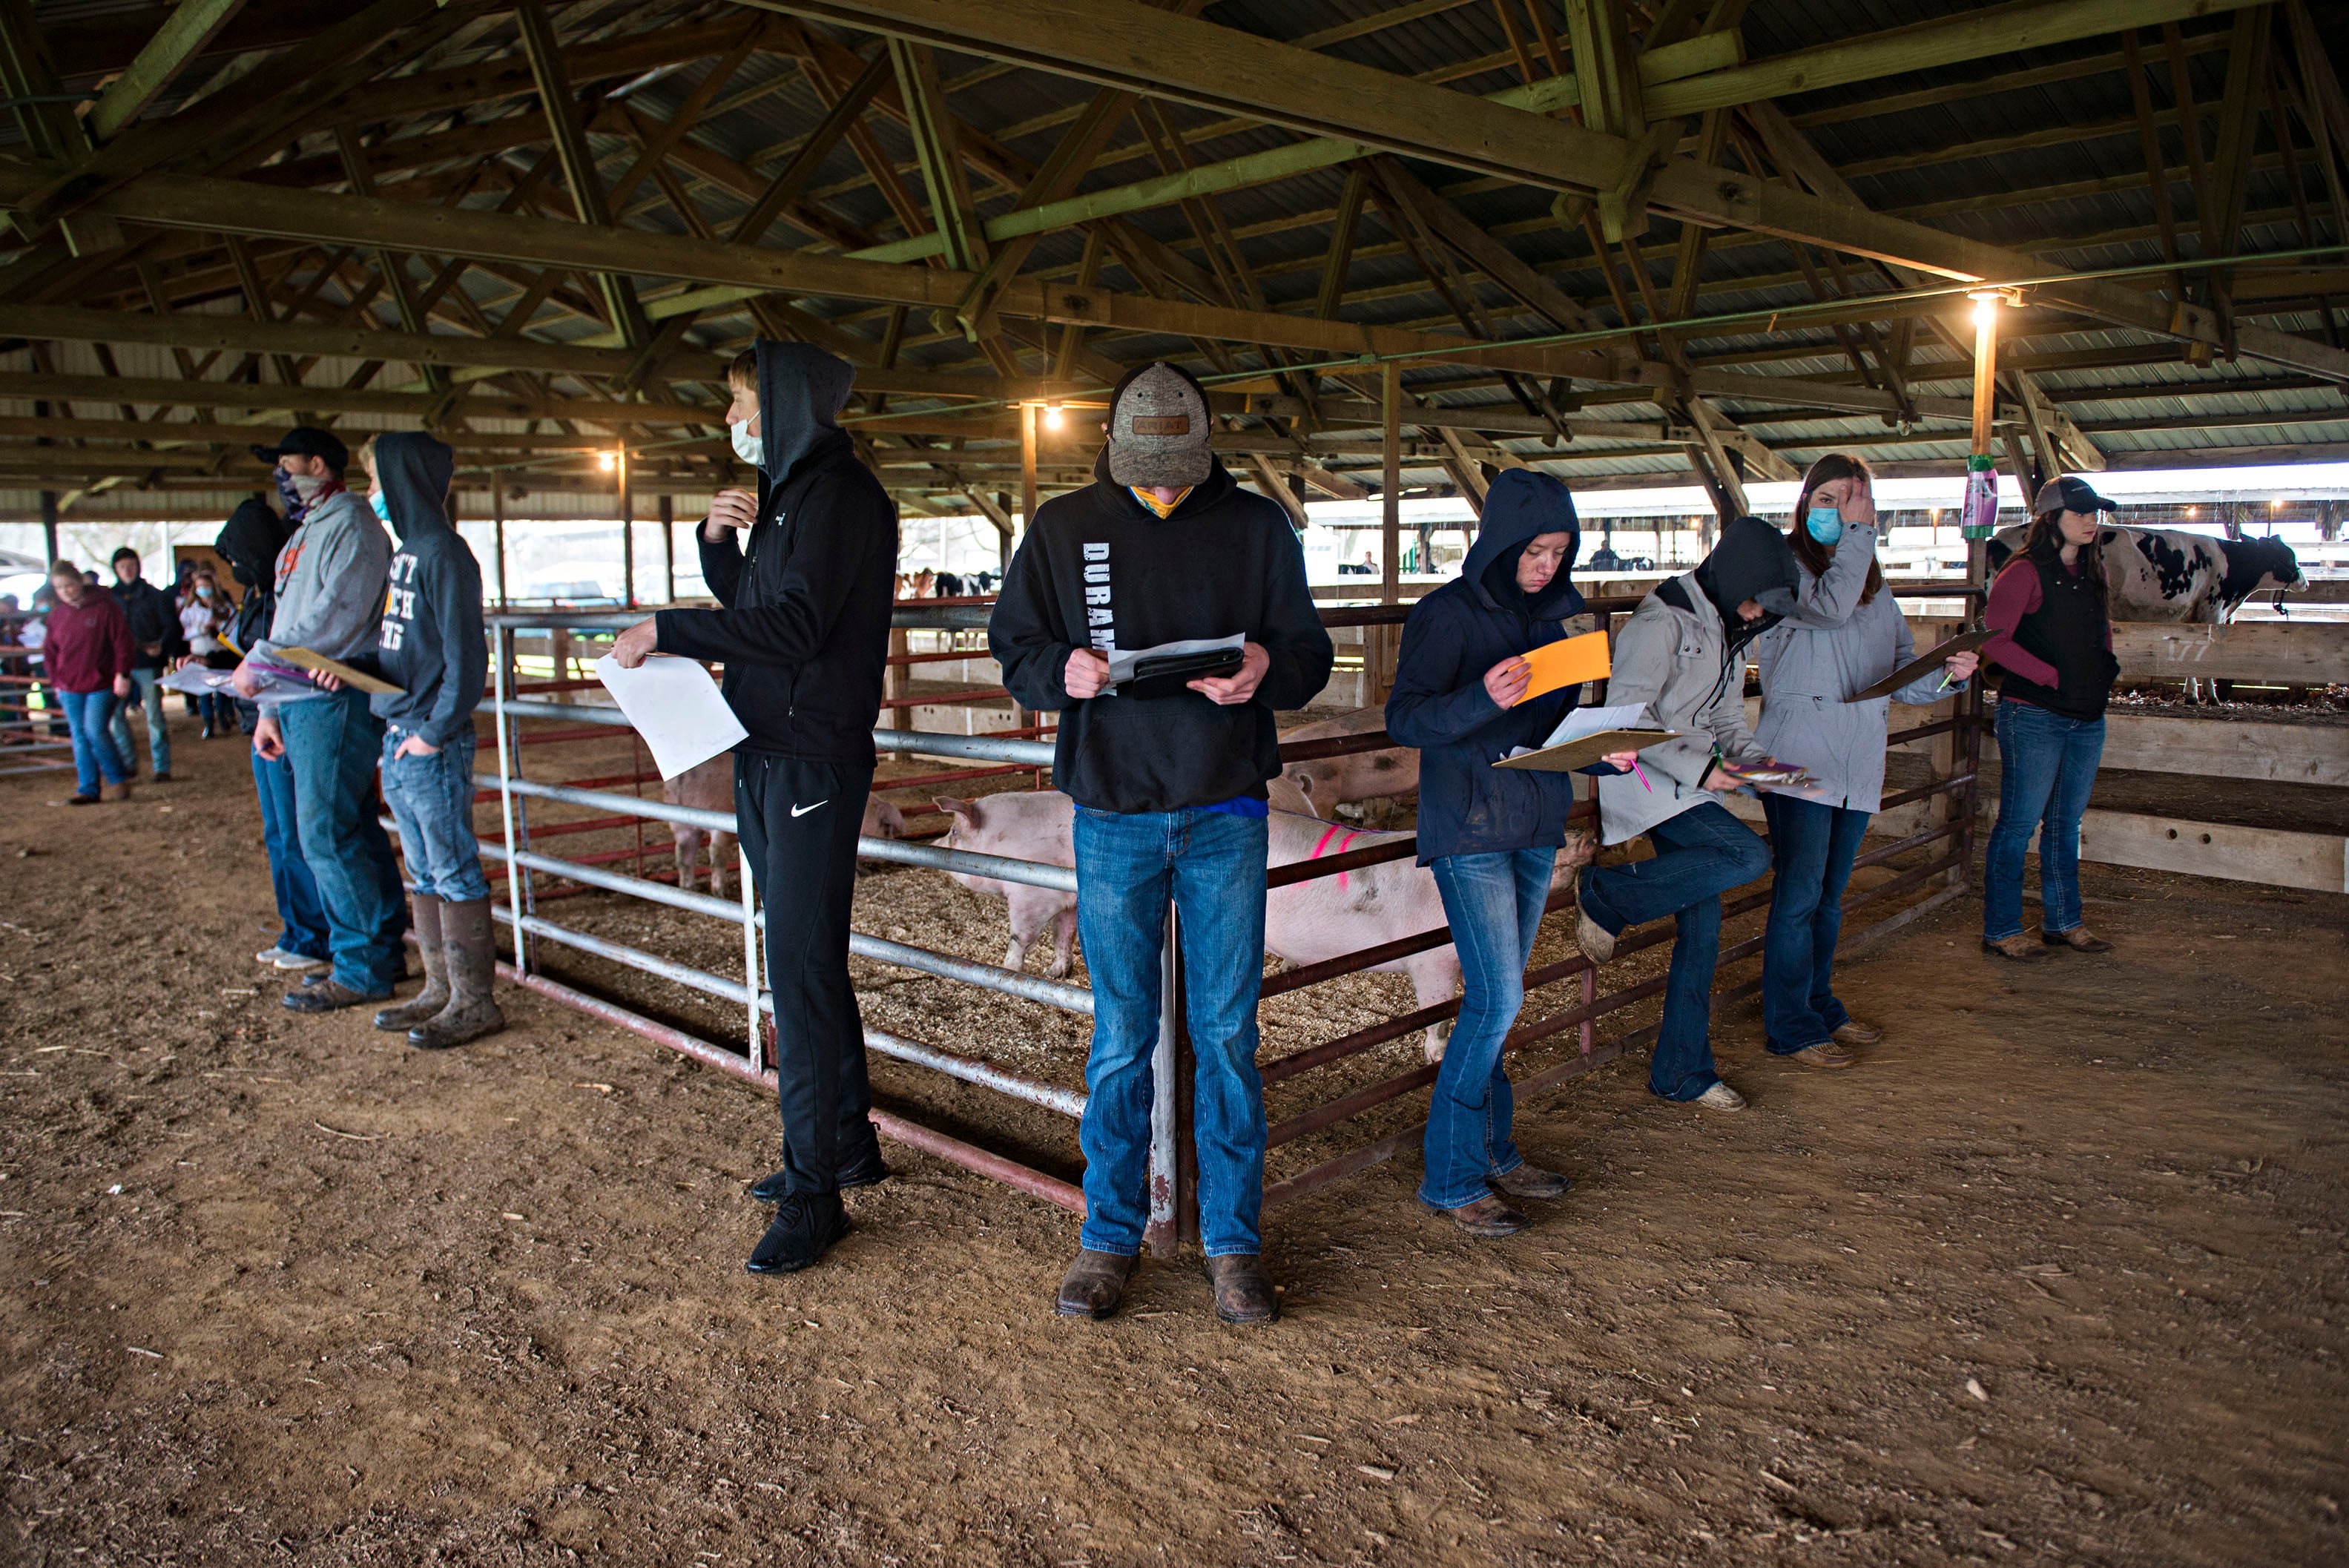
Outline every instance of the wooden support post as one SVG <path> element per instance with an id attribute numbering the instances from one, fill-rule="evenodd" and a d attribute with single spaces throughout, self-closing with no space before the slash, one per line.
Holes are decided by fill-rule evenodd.
<path id="1" fill-rule="evenodd" d="M 493 475 L 490 485 L 493 534 L 494 570 L 493 574 L 497 604 L 502 609 L 509 603 L 504 521 L 502 511 L 502 486 Z"/>
<path id="2" fill-rule="evenodd" d="M 632 510 L 627 471 L 627 454 L 623 447 L 617 454 L 616 464 L 617 513 L 619 521 L 623 560 L 623 599 L 625 607 L 634 609 L 637 603 L 636 585 Z"/>
<path id="3" fill-rule="evenodd" d="M 44 541 L 45 567 L 59 559 L 58 518 L 58 500 L 56 490 L 45 490 L 39 492 L 39 511 Z"/>
<path id="4" fill-rule="evenodd" d="M 1039 502 L 1038 457 L 1038 406 L 1031 401 L 1020 404 L 1021 477 L 1021 505 L 1018 530 L 1022 535 L 1032 527 L 1035 511 Z M 1007 533 L 1000 542 L 1002 562 L 1007 568 L 1013 540 Z"/>
<path id="5" fill-rule="evenodd" d="M 1403 396 L 1399 362 L 1390 360 L 1381 366 L 1381 603 L 1399 603 L 1401 466 L 1401 433 Z M 1382 705 L 1392 691 L 1400 641 L 1399 627 L 1382 624 L 1365 628 L 1364 647 L 1366 696 L 1370 704 Z"/>
<path id="6" fill-rule="evenodd" d="M 910 695 L 912 666 L 902 663 L 887 665 L 885 669 L 885 698 L 897 699 Z M 886 727 L 896 730 L 908 730 L 914 727 L 912 711 L 910 707 L 900 707 L 885 709 L 885 721 Z M 893 657 L 901 657 L 910 653 L 909 633 L 904 628 L 892 628 L 888 637 L 888 654 Z"/>
<path id="7" fill-rule="evenodd" d="M 677 597 L 676 552 L 673 521 L 673 496 L 664 493 L 658 499 L 658 513 L 661 529 L 664 569 L 664 603 L 675 603 Z"/>

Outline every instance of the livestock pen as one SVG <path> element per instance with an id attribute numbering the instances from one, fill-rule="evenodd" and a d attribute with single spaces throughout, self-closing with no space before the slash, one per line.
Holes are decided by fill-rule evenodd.
<path id="1" fill-rule="evenodd" d="M 761 916 L 747 865 L 735 899 L 716 897 L 645 873 L 644 822 L 732 831 L 732 816 L 609 789 L 646 779 L 642 764 L 571 783 L 536 777 L 529 760 L 563 746 L 627 734 L 618 709 L 569 699 L 593 682 L 568 676 L 574 648 L 641 617 L 549 610 L 491 617 L 498 780 L 480 795 L 498 810 L 499 828 L 483 835 L 484 855 L 504 868 L 501 918 L 514 938 L 510 979 L 745 1080 L 772 1086 L 762 1019 L 773 1009 L 760 959 Z M 1433 1064 L 1386 1060 L 1380 1051 L 1455 1016 L 1454 998 L 1339 1029 L 1268 1027 L 1268 1041 L 1294 1041 L 1264 1060 L 1276 1177 L 1266 1187 L 1268 1206 L 1288 1202 L 1407 1150 L 1417 1137 Z M 1847 910 L 1899 903 L 1889 914 L 1846 931 L 1847 948 L 1873 943 L 1963 895 L 1974 830 L 1982 699 L 1970 689 L 1889 735 L 1892 748 L 1930 748 L 1929 779 L 1887 796 L 1887 810 L 1916 806 L 1923 821 L 1864 851 Z M 1030 1118 L 1011 1134 L 962 1136 L 929 1123 L 914 1104 L 874 1112 L 882 1133 L 1070 1210 L 1082 1210 L 1069 1119 L 1082 1115 L 1082 1088 L 987 1059 L 986 1041 L 923 1039 L 867 1025 L 871 1052 L 1048 1117 L 1061 1130 L 1040 1135 Z M 1603 1024 L 1662 993 L 1662 974 L 1649 974 L 1671 935 L 1665 926 L 1627 936 L 1613 965 L 1598 967 L 1568 944 L 1526 976 L 1537 1004 L 1508 1037 L 1508 1049 L 1542 1055 L 1520 1092 L 1548 1090 L 1637 1049 L 1652 1037 L 1652 1024 L 1602 1035 Z M 1041 787 L 1052 747 L 1015 712 L 1012 733 L 948 734 L 899 727 L 909 712 L 940 707 L 895 672 L 984 655 L 971 648 L 909 652 L 911 632 L 968 633 L 985 617 L 983 602 L 900 603 L 888 708 L 874 742 L 882 758 L 927 758 L 962 765 L 942 771 L 875 778 L 875 791 L 922 789 L 990 775 L 1028 774 Z M 1181 952 L 1170 911 L 1164 940 L 1162 1026 L 1154 1068 L 1150 1247 L 1168 1256 L 1195 1229 Z M 851 936 L 853 958 L 948 983 L 954 995 L 1012 997 L 1033 1029 L 1040 1009 L 1074 1021 L 1090 1017 L 1092 998 L 1084 987 L 860 930 Z M 740 932 L 740 977 L 551 917 L 543 903 L 590 890 L 720 923 Z M 903 840 L 863 838 L 861 859 L 1074 892 L 1071 868 Z M 657 979 L 740 1010 L 739 1045 L 569 972 L 554 949 Z M 1264 1001 L 1292 997 L 1449 943 L 1440 926 L 1265 977 Z M 1268 871 L 1270 890 L 1416 857 L 1416 839 L 1408 835 Z M 1716 1008 L 1758 991 L 1759 978 L 1731 976 L 1761 949 L 1757 933 L 1723 947 Z M 1287 763 L 1381 749 L 1393 743 L 1379 732 L 1283 746 Z M 523 636 L 560 639 L 564 651 L 547 682 L 518 679 Z M 1407 605 L 1352 605 L 1322 612 L 1332 628 L 1398 626 Z M 634 847 L 551 855 L 532 841 L 634 830 Z M 1899 584 L 1905 597 L 1970 600 L 1975 591 L 1948 583 Z M 1768 904 L 1767 882 L 1731 896 L 1726 916 L 1750 916 Z M 1629 613 L 1636 599 L 1593 599 L 1588 612 L 1602 620 Z M 999 686 L 947 692 L 944 703 L 1003 698 Z M 1055 1064 L 1061 1078 L 1081 1057 L 1081 1037 Z M 593 815 L 548 820 L 534 809 L 583 809 Z M 1551 897 L 1552 912 L 1571 906 L 1568 889 Z"/>

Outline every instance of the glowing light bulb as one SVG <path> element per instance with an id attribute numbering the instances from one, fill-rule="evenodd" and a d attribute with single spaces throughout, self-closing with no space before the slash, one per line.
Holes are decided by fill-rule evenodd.
<path id="1" fill-rule="evenodd" d="M 599 454 L 599 465 L 602 469 L 608 471 L 615 469 L 616 463 L 616 454 L 608 451 Z"/>
<path id="2" fill-rule="evenodd" d="M 1056 403 L 1046 405 L 1044 412 L 1044 423 L 1047 428 L 1057 430 L 1062 427 L 1063 417 L 1061 406 Z"/>
<path id="3" fill-rule="evenodd" d="M 1997 294 L 1985 293 L 1974 296 L 1974 318 L 1978 326 L 1989 326 L 1994 323 L 2001 301 Z"/>

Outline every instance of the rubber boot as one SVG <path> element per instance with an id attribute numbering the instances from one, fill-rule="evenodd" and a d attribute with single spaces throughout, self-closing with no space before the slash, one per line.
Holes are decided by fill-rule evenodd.
<path id="1" fill-rule="evenodd" d="M 425 975 L 425 986 L 407 1002 L 379 1010 L 374 1015 L 374 1027 L 386 1032 L 402 1032 L 435 1017 L 448 1004 L 450 994 L 447 977 L 441 900 L 436 895 L 419 893 L 412 896 L 412 923 Z"/>
<path id="2" fill-rule="evenodd" d="M 409 1044 L 420 1048 L 438 1049 L 462 1044 L 502 1028 L 505 1021 L 493 995 L 496 953 L 490 900 L 484 898 L 460 902 L 443 902 L 440 912 L 446 975 L 451 997 L 439 1015 L 408 1030 Z"/>

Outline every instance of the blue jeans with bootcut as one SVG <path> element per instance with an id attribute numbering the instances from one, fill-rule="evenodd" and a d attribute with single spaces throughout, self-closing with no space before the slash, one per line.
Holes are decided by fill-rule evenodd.
<path id="1" fill-rule="evenodd" d="M 1088 1102 L 1080 1127 L 1088 1212 L 1081 1230 L 1081 1247 L 1129 1257 L 1139 1253 L 1147 1218 L 1154 1052 L 1159 1033 L 1164 922 L 1170 899 L 1178 913 L 1186 1020 L 1195 1057 L 1194 1117 L 1202 1246 L 1207 1256 L 1257 1253 L 1267 1128 L 1257 1055 L 1256 1009 L 1262 970 L 1268 830 L 1267 820 L 1194 808 L 1159 813 L 1112 813 L 1078 806 L 1074 831 L 1081 936 L 1096 1006 L 1087 1071 Z"/>
<path id="2" fill-rule="evenodd" d="M 474 766 L 477 740 L 471 729 L 461 731 L 435 753 L 396 757 L 399 745 L 416 732 L 389 724 L 382 739 L 380 766 L 384 797 L 398 830 L 401 851 L 417 892 L 453 903 L 484 899 L 490 894 L 473 826 Z"/>
<path id="3" fill-rule="evenodd" d="M 119 785 L 126 780 L 127 769 L 107 730 L 116 699 L 110 688 L 87 693 L 54 692 L 67 718 L 79 795 L 97 796 L 102 774 L 106 784 Z"/>
<path id="4" fill-rule="evenodd" d="M 318 960 L 329 955 L 329 936 L 326 914 L 315 878 L 299 847 L 294 769 L 287 758 L 265 758 L 256 751 L 250 755 L 264 830 L 264 840 L 276 906 L 284 929 L 274 945 L 283 951 Z"/>
<path id="5" fill-rule="evenodd" d="M 1754 880 L 1769 868 L 1769 851 L 1762 840 L 1717 802 L 1704 801 L 1646 830 L 1656 854 L 1649 860 L 1585 872 L 1580 882 L 1580 908 L 1610 934 L 1669 914 L 1676 917 L 1677 934 L 1670 964 L 1663 1013 L 1651 1062 L 1651 1092 L 1672 1101 L 1694 1100 L 1719 1081 L 1709 1043 L 1711 993 L 1718 959 L 1723 892 Z"/>
<path id="6" fill-rule="evenodd" d="M 1557 854 L 1555 848 L 1443 856 L 1431 861 L 1464 976 L 1464 997 L 1435 1081 L 1423 1140 L 1425 1172 L 1419 1194 L 1423 1202 L 1444 1209 L 1458 1208 L 1487 1194 L 1486 1179 L 1516 1170 L 1524 1161 L 1512 1140 L 1513 1092 L 1502 1058 L 1503 1042 L 1523 1006 L 1525 970 L 1544 911 Z"/>
<path id="7" fill-rule="evenodd" d="M 2078 879 L 2080 826 L 2093 789 L 2105 738 L 2105 719 L 2078 721 L 2025 703 L 2002 699 L 1996 704 L 1995 732 L 2001 760 L 2000 809 L 1987 845 L 1984 877 L 1984 941 L 1996 942 L 2023 934 L 2021 895 L 2025 857 L 2034 829 L 2038 830 L 2044 931 L 2055 935 L 2078 928 L 2085 921 Z"/>
<path id="8" fill-rule="evenodd" d="M 165 690 L 159 685 L 161 670 L 138 666 L 128 673 L 137 687 L 136 696 L 115 708 L 110 725 L 113 741 L 126 769 L 136 767 L 129 716 L 134 703 L 143 707 L 146 732 L 149 745 L 150 774 L 165 774 L 171 770 L 171 748 L 165 719 Z"/>
<path id="9" fill-rule="evenodd" d="M 1851 1016 L 1831 989 L 1833 965 L 1842 923 L 1841 900 L 1872 813 L 1766 792 L 1761 798 L 1768 825 L 1774 876 L 1764 945 L 1763 1006 L 1767 1048 L 1772 1054 L 1787 1055 L 1826 1042 Z"/>
<path id="10" fill-rule="evenodd" d="M 406 898 L 389 841 L 377 817 L 374 783 L 384 724 L 368 711 L 367 694 L 348 689 L 274 706 L 295 777 L 297 832 L 304 858 L 312 871 L 327 920 L 334 979 L 348 989 L 369 996 L 387 995 L 405 972 Z"/>

